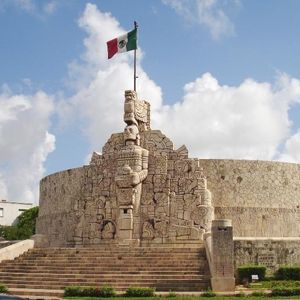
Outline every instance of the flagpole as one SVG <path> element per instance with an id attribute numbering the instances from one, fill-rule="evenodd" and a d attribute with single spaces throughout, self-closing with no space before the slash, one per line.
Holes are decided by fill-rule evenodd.
<path id="1" fill-rule="evenodd" d="M 136 49 L 134 49 L 134 91 L 136 91 L 136 78 L 137 80 L 136 71 Z M 138 25 L 136 21 L 134 21 L 134 28 L 137 29 L 138 27 Z"/>

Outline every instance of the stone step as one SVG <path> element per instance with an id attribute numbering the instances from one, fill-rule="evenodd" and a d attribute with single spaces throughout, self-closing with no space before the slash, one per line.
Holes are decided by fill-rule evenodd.
<path id="1" fill-rule="evenodd" d="M 57 279 L 61 278 L 65 279 L 78 278 L 91 278 L 106 277 L 115 278 L 132 277 L 136 276 L 140 278 L 152 277 L 155 278 L 163 278 L 168 276 L 174 278 L 180 277 L 181 278 L 187 276 L 191 276 L 199 278 L 199 272 L 188 272 L 182 271 L 180 272 L 164 272 L 166 273 L 160 272 L 155 273 L 143 272 L 130 272 L 121 274 L 116 272 L 117 273 L 101 273 L 97 274 L 91 273 L 77 274 L 71 273 L 73 274 L 66 274 L 58 273 L 60 274 L 52 273 L 33 273 L 25 272 L 27 273 L 15 272 L 6 272 L 0 273 L 0 279 L 10 279 L 26 277 L 33 277 L 31 278 L 37 277 L 42 279 L 47 278 L 53 278 Z M 202 275 L 209 275 L 208 273 Z"/>
<path id="2" fill-rule="evenodd" d="M 74 259 L 78 259 L 87 260 L 92 259 L 99 260 L 110 259 L 121 260 L 119 259 L 126 260 L 131 260 L 135 259 L 142 260 L 140 259 L 149 260 L 155 260 L 157 259 L 174 260 L 174 259 L 183 260 L 203 259 L 205 258 L 204 254 L 203 256 L 197 255 L 187 255 L 177 256 L 179 255 L 173 256 L 169 255 L 169 256 L 154 256 L 138 255 L 134 256 L 122 255 L 116 255 L 116 256 L 105 254 L 107 255 L 93 256 L 79 256 L 77 257 L 68 255 L 62 256 L 41 256 L 37 257 L 33 256 L 28 256 L 28 260 L 33 261 L 31 260 L 36 260 L 38 261 L 46 259 L 51 260 L 57 260 L 61 261 Z M 15 259 L 15 261 L 19 261 L 25 258 L 26 257 L 19 257 Z"/>
<path id="3" fill-rule="evenodd" d="M 140 251 L 151 252 L 190 252 L 197 251 L 205 248 L 203 244 L 199 244 L 198 247 L 123 247 L 119 245 L 114 245 L 110 247 L 106 247 L 102 245 L 98 247 L 75 247 L 77 248 L 71 247 L 57 247 L 41 248 L 37 249 L 37 248 L 28 250 L 31 252 L 41 252 L 39 253 L 48 252 L 60 251 L 69 252 L 92 252 L 99 251 L 122 252 L 136 252 Z"/>
<path id="4" fill-rule="evenodd" d="M 104 284 L 109 284 L 117 290 L 124 290 L 130 286 L 153 287 L 162 291 L 174 290 L 179 291 L 199 291 L 205 289 L 209 286 L 209 270 L 204 248 L 120 248 L 116 246 L 107 248 L 55 248 L 33 249 L 27 252 L 13 261 L 7 261 L 0 264 L 0 282 L 13 289 L 60 290 L 69 285 L 92 286 L 100 286 Z"/>
<path id="5" fill-rule="evenodd" d="M 63 251 L 65 250 L 58 251 L 52 250 L 54 251 L 48 251 L 38 252 L 34 250 L 31 250 L 27 251 L 27 254 L 33 254 L 38 256 L 47 255 L 67 255 L 65 254 L 72 255 L 78 255 L 83 254 L 88 255 L 109 254 L 115 255 L 124 254 L 129 255 L 127 256 L 139 254 L 151 255 L 155 256 L 156 255 L 168 255 L 166 254 L 175 255 L 181 255 L 190 254 L 192 255 L 205 253 L 204 249 L 196 249 L 198 250 L 190 251 L 176 251 L 178 252 L 170 251 L 154 251 L 150 250 L 146 251 L 147 250 L 129 251 L 82 251 L 78 250 L 72 251 Z"/>
<path id="6" fill-rule="evenodd" d="M 171 274 L 173 275 L 166 274 L 162 275 L 136 274 L 113 274 L 115 275 L 109 274 L 100 274 L 97 276 L 89 275 L 91 276 L 67 276 L 69 277 L 61 276 L 41 276 L 29 274 L 18 274 L 19 277 L 6 275 L 7 276 L 1 276 L 1 282 L 14 282 L 26 280 L 29 281 L 43 280 L 44 281 L 53 281 L 58 282 L 63 281 L 67 281 L 72 282 L 79 281 L 85 282 L 91 280 L 91 281 L 95 280 L 99 281 L 100 280 L 110 280 L 115 281 L 122 280 L 126 279 L 126 281 L 135 280 L 152 280 L 185 279 L 199 279 L 200 277 L 198 274 Z M 205 277 L 204 274 L 202 277 Z"/>
<path id="7" fill-rule="evenodd" d="M 125 265 L 109 266 L 111 265 L 104 266 L 92 264 L 82 265 L 71 265 L 47 264 L 35 265 L 25 264 L 23 265 L 12 266 L 1 268 L 0 267 L 0 271 L 5 271 L 9 269 L 24 269 L 33 270 L 35 269 L 42 270 L 46 268 L 50 270 L 63 269 L 68 269 L 81 270 L 85 269 L 102 270 L 111 270 L 109 269 L 118 270 L 136 269 L 139 270 L 161 270 L 165 269 L 172 270 L 181 270 L 187 268 L 197 269 L 199 270 L 206 269 L 208 265 L 199 265 L 195 264 L 187 265 L 189 264 L 183 265 L 159 265 L 148 267 L 145 265 Z"/>
<path id="8" fill-rule="evenodd" d="M 177 279 L 179 280 L 157 281 L 140 281 L 130 282 L 124 283 L 124 281 L 118 283 L 118 282 L 109 281 L 104 283 L 102 282 L 88 282 L 90 283 L 84 286 L 93 286 L 98 287 L 104 285 L 109 285 L 113 287 L 117 290 L 124 290 L 131 286 L 146 287 L 155 287 L 156 289 L 161 291 L 166 290 L 166 291 L 170 290 L 178 290 L 184 291 L 188 290 L 197 291 L 201 290 L 206 289 L 209 283 L 208 280 L 187 280 Z M 37 289 L 60 290 L 69 285 L 74 285 L 74 283 L 62 284 L 63 283 L 57 284 L 52 283 L 48 284 L 45 282 L 42 283 L 38 282 L 37 283 L 31 282 L 30 283 L 26 282 L 21 282 L 17 283 L 6 283 L 6 285 L 9 289 L 14 288 L 24 288 Z"/>
<path id="9" fill-rule="evenodd" d="M 195 273 L 200 274 L 209 272 L 208 268 L 199 271 L 199 269 L 183 269 L 169 270 L 169 271 L 165 269 L 157 270 L 146 270 L 148 269 L 140 270 L 135 269 L 123 270 L 113 270 L 111 271 L 98 269 L 100 270 L 86 270 L 88 269 L 75 270 L 71 268 L 58 270 L 57 269 L 49 270 L 41 269 L 37 269 L 29 270 L 25 268 L 21 269 L 12 269 L 14 270 L 9 269 L 0 271 L 1 273 L 5 273 L 9 274 L 14 273 L 54 273 L 58 272 L 61 274 L 68 274 L 72 273 L 81 274 L 105 274 L 126 273 L 130 274 L 135 273 L 140 273 L 142 272 L 152 274 L 160 274 L 164 272 L 165 273 L 173 274 L 185 272 L 191 273 Z"/>
<path id="10" fill-rule="evenodd" d="M 5 264 L 9 264 L 13 263 L 15 264 L 28 262 L 29 263 L 54 262 L 61 263 L 76 263 L 85 263 L 93 261 L 93 262 L 106 264 L 118 262 L 118 263 L 122 263 L 126 262 L 131 263 L 161 263 L 159 264 L 168 263 L 172 263 L 176 262 L 180 264 L 181 263 L 189 262 L 187 263 L 196 262 L 204 262 L 207 260 L 206 259 L 202 257 L 196 258 L 179 258 L 165 259 L 161 257 L 149 259 L 140 257 L 128 259 L 123 257 L 117 258 L 110 257 L 107 257 L 103 258 L 87 258 L 83 259 L 77 258 L 71 258 L 62 260 L 58 259 L 51 258 L 47 258 L 35 260 L 34 259 L 28 260 L 24 259 L 20 260 L 9 261 L 3 262 L 3 266 Z"/>
<path id="11" fill-rule="evenodd" d="M 60 289 L 56 290 L 50 289 L 51 290 L 45 289 L 37 289 L 19 288 L 9 288 L 9 291 L 11 295 L 22 296 L 20 297 L 26 296 L 26 298 L 33 299 L 42 299 L 53 300 L 57 300 L 62 298 L 64 293 L 64 290 Z"/>
<path id="12" fill-rule="evenodd" d="M 140 265 L 114 265 L 116 266 L 110 265 L 106 266 L 96 265 L 67 265 L 69 264 L 61 265 L 50 264 L 46 265 L 45 264 L 41 265 L 14 265 L 2 267 L 0 269 L 1 271 L 5 271 L 11 269 L 22 269 L 26 268 L 31 269 L 41 269 L 46 268 L 50 270 L 63 269 L 69 269 L 80 270 L 84 269 L 97 270 L 125 270 L 129 269 L 148 270 L 165 270 L 163 269 L 172 270 L 181 270 L 185 268 L 198 269 L 203 269 L 207 268 L 207 264 L 200 265 L 195 263 L 190 265 L 158 265 L 154 266 Z"/>
<path id="13" fill-rule="evenodd" d="M 0 271 L 3 271 L 15 269 L 41 270 L 46 268 L 50 270 L 54 270 L 58 269 L 60 270 L 64 269 L 81 270 L 87 269 L 104 271 L 108 270 L 123 270 L 123 271 L 136 269 L 137 270 L 165 270 L 163 269 L 170 270 L 183 270 L 187 268 L 192 269 L 202 270 L 207 268 L 207 265 L 198 265 L 194 264 L 188 265 L 158 265 L 149 267 L 146 265 L 127 265 L 109 266 L 94 265 L 96 264 L 86 265 L 61 265 L 57 264 L 57 265 L 53 264 L 33 265 L 27 264 L 29 265 L 23 264 L 25 265 L 20 265 L 1 268 L 0 267 Z"/>

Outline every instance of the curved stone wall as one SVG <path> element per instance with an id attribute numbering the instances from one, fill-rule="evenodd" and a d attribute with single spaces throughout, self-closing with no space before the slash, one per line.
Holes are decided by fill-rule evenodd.
<path id="1" fill-rule="evenodd" d="M 298 237 L 300 234 L 300 164 L 264 161 L 208 159 L 200 159 L 199 161 L 207 177 L 208 187 L 212 194 L 213 205 L 215 208 L 215 218 L 219 218 L 232 219 L 234 231 L 234 236 L 289 237 Z"/>
<path id="2" fill-rule="evenodd" d="M 261 161 L 200 159 L 199 162 L 207 178 L 208 188 L 211 192 L 216 219 L 232 219 L 234 236 L 247 237 L 299 237 L 300 233 L 300 165 L 296 164 L 276 162 Z M 68 170 L 49 175 L 41 181 L 40 196 L 40 212 L 37 224 L 37 233 L 42 233 L 48 235 L 51 241 L 56 241 L 54 245 L 66 245 L 72 238 L 81 218 L 76 214 L 78 201 L 83 197 L 82 193 L 85 183 L 85 179 L 91 171 L 90 165 L 85 167 Z"/>
<path id="3" fill-rule="evenodd" d="M 67 170 L 52 174 L 42 179 L 40 183 L 40 192 L 39 215 L 36 226 L 36 233 L 47 235 L 51 243 L 50 246 L 65 246 L 68 244 L 68 240 L 72 240 L 75 227 L 77 223 L 76 215 L 75 213 L 78 200 L 81 198 L 85 175 L 85 167 L 84 167 Z"/>

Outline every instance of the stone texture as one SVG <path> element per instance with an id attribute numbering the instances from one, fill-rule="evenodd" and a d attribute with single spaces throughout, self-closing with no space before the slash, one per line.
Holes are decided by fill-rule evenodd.
<path id="1" fill-rule="evenodd" d="M 209 273 L 203 244 L 196 248 L 192 248 L 142 247 L 135 248 L 123 246 L 119 247 L 104 245 L 93 248 L 48 248 L 32 249 L 13 261 L 5 261 L 0 264 L 0 282 L 11 289 L 21 288 L 34 289 L 37 297 L 40 289 L 46 289 L 50 291 L 60 290 L 67 286 L 90 286 L 99 287 L 105 285 L 110 285 L 119 291 L 124 290 L 131 286 L 146 287 L 155 287 L 157 291 L 197 291 L 206 290 L 209 286 Z"/>
<path id="2" fill-rule="evenodd" d="M 267 273 L 271 275 L 282 265 L 294 265 L 300 263 L 300 238 L 235 238 L 234 241 L 235 268 L 242 265 L 250 263 L 255 264 L 259 264 L 263 265 L 267 267 Z"/>
<path id="3" fill-rule="evenodd" d="M 41 182 L 40 205 L 40 212 L 37 223 L 37 233 L 47 235 L 51 246 L 67 246 L 93 245 L 107 243 L 129 244 L 136 243 L 143 245 L 167 243 L 181 244 L 188 243 L 199 243 L 205 230 L 209 232 L 214 213 L 211 203 L 211 194 L 207 188 L 206 178 L 198 159 L 189 159 L 187 148 L 183 146 L 176 150 L 173 149 L 173 143 L 158 130 L 150 130 L 150 103 L 138 99 L 136 93 L 132 91 L 125 91 L 124 120 L 126 126 L 123 133 L 113 134 L 104 146 L 101 154 L 94 152 L 89 165 L 81 168 L 61 172 L 47 176 Z"/>
<path id="4" fill-rule="evenodd" d="M 222 219 L 224 220 L 212 220 L 211 241 L 211 255 L 210 253 L 211 259 L 211 284 L 213 290 L 218 292 L 231 291 L 235 291 L 234 264 L 234 253 L 233 234 L 231 220 Z"/>
<path id="5" fill-rule="evenodd" d="M 268 237 L 298 237 L 300 233 L 300 164 L 264 161 L 209 159 L 200 159 L 199 162 L 207 179 L 208 188 L 213 195 L 212 202 L 215 212 L 215 219 L 231 219 L 233 226 L 234 236 Z"/>

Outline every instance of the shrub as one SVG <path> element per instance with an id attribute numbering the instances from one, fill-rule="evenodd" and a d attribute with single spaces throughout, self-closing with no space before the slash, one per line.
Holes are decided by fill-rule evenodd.
<path id="1" fill-rule="evenodd" d="M 168 294 L 167 295 L 168 298 L 172 298 L 177 296 L 177 294 L 173 291 L 170 290 Z"/>
<path id="2" fill-rule="evenodd" d="M 65 297 L 69 296 L 70 297 L 76 296 L 83 297 L 114 297 L 116 294 L 115 289 L 109 286 L 104 286 L 100 288 L 96 287 L 89 287 L 71 286 L 67 286 L 69 287 L 65 287 L 64 294 Z"/>
<path id="3" fill-rule="evenodd" d="M 17 226 L 0 226 L 0 236 L 4 238 L 6 240 L 17 240 L 19 239 L 19 235 L 18 230 L 16 227 Z"/>
<path id="4" fill-rule="evenodd" d="M 64 296 L 81 296 L 82 290 L 82 288 L 78 286 L 68 286 L 64 288 Z"/>
<path id="5" fill-rule="evenodd" d="M 272 296 L 293 296 L 300 295 L 300 288 L 276 288 L 272 289 Z"/>
<path id="6" fill-rule="evenodd" d="M 262 297 L 268 295 L 266 293 L 259 291 L 255 291 L 257 292 L 253 292 L 251 295 L 251 296 L 256 297 Z"/>
<path id="7" fill-rule="evenodd" d="M 247 295 L 243 292 L 238 292 L 240 293 L 235 294 L 235 297 L 244 297 Z"/>
<path id="8" fill-rule="evenodd" d="M 117 294 L 116 293 L 113 287 L 106 285 L 104 287 L 103 285 L 100 289 L 100 295 L 98 296 L 103 297 L 113 297 Z"/>
<path id="9" fill-rule="evenodd" d="M 238 275 L 239 282 L 241 283 L 246 280 L 249 282 L 251 282 L 251 275 L 258 275 L 259 280 L 264 280 L 265 278 L 266 268 L 265 266 L 257 265 L 246 265 L 244 266 L 238 267 L 237 271 Z"/>
<path id="10" fill-rule="evenodd" d="M 155 292 L 155 288 L 141 287 L 130 287 L 126 290 L 125 295 L 127 297 L 150 297 L 154 296 Z"/>
<path id="11" fill-rule="evenodd" d="M 38 216 L 39 208 L 38 206 L 25 210 L 19 217 L 18 215 L 16 226 L 19 231 L 20 239 L 24 239 L 28 238 L 34 234 L 35 234 L 35 232 L 36 220 Z"/>
<path id="12" fill-rule="evenodd" d="M 0 285 L 0 293 L 8 293 L 8 289 L 5 285 L 1 284 Z"/>
<path id="13" fill-rule="evenodd" d="M 210 289 L 202 293 L 202 296 L 205 297 L 215 297 L 216 295 L 216 293 L 215 293 L 211 290 Z"/>
<path id="14" fill-rule="evenodd" d="M 10 226 L 0 226 L 0 236 L 1 236 L 7 240 L 22 240 L 30 238 L 35 232 L 36 219 L 38 215 L 38 207 L 33 207 L 23 212 L 16 220 L 16 225 Z"/>
<path id="15" fill-rule="evenodd" d="M 276 279 L 283 280 L 300 280 L 300 266 L 281 266 L 277 271 L 275 275 Z"/>

